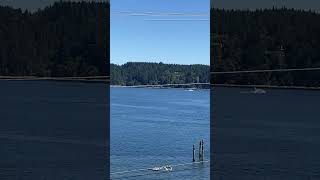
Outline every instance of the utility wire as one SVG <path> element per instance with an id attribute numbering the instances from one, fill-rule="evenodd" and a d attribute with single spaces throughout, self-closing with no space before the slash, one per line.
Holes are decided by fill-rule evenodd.
<path id="1" fill-rule="evenodd" d="M 213 74 L 233 74 L 250 73 L 256 73 L 273 72 L 283 72 L 300 71 L 313 71 L 320 70 L 320 67 L 315 67 L 313 68 L 297 68 L 281 69 L 274 69 L 258 70 L 248 70 L 232 71 L 215 71 L 209 73 Z"/>

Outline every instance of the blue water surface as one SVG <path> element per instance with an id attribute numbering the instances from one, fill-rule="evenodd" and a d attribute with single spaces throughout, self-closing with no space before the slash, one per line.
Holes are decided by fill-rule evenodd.
<path id="1" fill-rule="evenodd" d="M 210 160 L 209 138 L 210 136 L 210 103 L 209 90 L 203 90 L 187 91 L 183 89 L 160 89 L 138 88 L 111 88 L 111 175 L 112 179 L 173 179 L 177 180 L 182 179 L 209 179 L 209 163 L 197 164 L 188 164 L 184 166 L 173 167 L 173 171 L 157 173 L 146 169 L 157 166 L 192 163 L 192 146 L 194 143 L 197 150 L 199 141 L 203 138 L 205 145 L 205 159 Z M 142 171 L 131 171 L 138 169 Z"/>

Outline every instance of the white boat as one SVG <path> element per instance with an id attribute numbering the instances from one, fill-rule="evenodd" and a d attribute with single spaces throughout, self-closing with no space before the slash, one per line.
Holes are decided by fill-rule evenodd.
<path id="1" fill-rule="evenodd" d="M 196 88 L 190 88 L 186 89 L 186 91 L 192 92 L 196 90 Z"/>
<path id="2" fill-rule="evenodd" d="M 267 92 L 263 89 L 261 89 L 254 87 L 254 91 L 253 89 L 252 93 L 257 94 L 264 94 Z"/>
<path id="3" fill-rule="evenodd" d="M 162 168 L 166 171 L 172 171 L 173 170 L 172 166 L 168 165 L 166 166 L 165 166 Z"/>
<path id="4" fill-rule="evenodd" d="M 155 171 L 172 171 L 173 168 L 171 167 L 173 166 L 167 165 L 166 166 L 156 167 L 150 169 L 150 170 Z"/>
<path id="5" fill-rule="evenodd" d="M 155 171 L 159 171 L 163 169 L 163 167 L 153 167 L 155 168 L 151 168 L 151 170 Z"/>

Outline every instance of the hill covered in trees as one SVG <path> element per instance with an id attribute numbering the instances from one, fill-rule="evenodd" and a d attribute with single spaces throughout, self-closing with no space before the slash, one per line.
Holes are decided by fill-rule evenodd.
<path id="1" fill-rule="evenodd" d="M 134 85 L 146 85 L 153 84 L 151 85 L 164 84 L 173 84 L 196 83 L 209 83 L 209 75 L 210 67 L 206 65 L 186 65 L 168 64 L 158 63 L 136 62 L 129 62 L 123 65 L 111 64 L 111 85 L 125 85 L 129 86 Z"/>
<path id="2" fill-rule="evenodd" d="M 45 8 L 34 12 L 24 11 L 0 5 L 0 76 L 46 76 L 50 77 L 71 76 L 87 76 L 104 75 L 109 74 L 109 37 L 110 7 L 109 3 L 95 2 L 68 2 L 59 1 Z"/>
<path id="3" fill-rule="evenodd" d="M 283 8 L 281 9 L 267 9 L 251 11 L 247 10 L 231 10 L 215 9 L 211 8 L 211 58 L 212 62 L 211 71 L 231 71 L 246 70 L 269 69 L 320 67 L 320 14 L 312 11 L 307 11 Z M 284 85 L 307 86 L 320 86 L 320 71 L 312 71 L 307 72 L 283 72 L 242 74 L 230 75 L 215 75 L 212 79 L 214 83 L 245 84 Z"/>
<path id="4" fill-rule="evenodd" d="M 315 12 L 283 8 L 281 9 L 264 9 L 252 11 L 248 10 L 233 10 L 211 9 L 211 71 L 231 71 L 254 70 L 283 69 L 314 67 L 320 67 L 320 22 L 320 14 Z M 153 63 L 128 63 L 121 66 L 115 65 L 111 65 L 111 74 L 112 84 L 125 85 L 154 84 L 180 83 L 201 82 L 207 82 L 209 73 L 206 66 L 189 66 L 169 65 Z M 221 84 L 235 84 L 246 85 L 250 84 L 267 85 L 304 86 L 320 86 L 320 71 L 297 71 L 295 72 L 274 72 L 242 74 L 226 74 L 214 75 L 212 79 L 212 83 Z"/>
<path id="5" fill-rule="evenodd" d="M 110 3 L 94 2 L 66 2 L 60 1 L 40 10 L 34 12 L 24 11 L 0 5 L 0 76 L 47 76 L 51 77 L 70 76 L 93 76 L 100 75 L 104 76 L 109 74 L 109 59 L 110 49 L 109 45 L 110 11 Z M 233 10 L 211 9 L 211 71 L 230 71 L 245 70 L 320 67 L 320 14 L 316 12 L 282 8 L 283 9 L 266 9 L 253 11 L 245 10 Z M 173 65 L 158 63 L 129 63 L 122 65 L 111 65 L 112 84 L 123 85 L 183 83 L 197 82 L 208 82 L 209 71 L 208 66 L 198 65 Z M 212 79 L 214 83 L 244 84 L 284 85 L 307 86 L 320 86 L 320 71 L 310 71 L 308 72 L 281 72 L 226 75 L 215 75 Z"/>

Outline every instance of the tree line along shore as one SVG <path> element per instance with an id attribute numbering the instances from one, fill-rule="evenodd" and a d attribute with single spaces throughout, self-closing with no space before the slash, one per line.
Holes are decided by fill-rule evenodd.
<path id="1" fill-rule="evenodd" d="M 17 9 L 6 6 L 0 6 L 0 76 L 26 76 L 49 77 L 82 76 L 100 76 L 109 74 L 109 57 L 110 49 L 109 45 L 110 23 L 110 4 L 105 2 L 85 2 L 57 1 L 51 5 L 33 12 L 26 10 Z"/>
<path id="2" fill-rule="evenodd" d="M 109 64 L 110 44 L 110 4 L 106 2 L 76 2 L 58 1 L 47 7 L 33 12 L 0 5 L 0 76 L 65 77 L 111 76 L 111 85 L 123 85 L 164 84 L 206 83 L 210 81 L 210 71 L 231 71 L 265 69 L 284 69 L 289 68 L 320 67 L 320 27 L 320 14 L 313 11 L 280 8 L 282 9 L 236 10 L 211 9 L 211 66 L 201 65 L 185 65 L 154 63 L 136 63 L 130 62 L 123 65 Z M 223 74 L 211 76 L 212 82 L 218 84 L 237 84 L 241 85 L 254 84 L 313 87 L 320 87 L 320 71 L 300 71 L 298 72 L 272 72 L 245 74 Z"/>
<path id="3" fill-rule="evenodd" d="M 211 8 L 211 57 L 212 63 L 211 70 L 216 72 L 223 71 L 265 70 L 276 69 L 315 68 L 320 67 L 320 53 L 319 49 L 320 45 L 320 14 L 315 11 L 283 8 L 277 9 L 260 9 L 252 11 L 246 10 L 229 10 L 217 9 Z M 275 72 L 226 74 L 214 75 L 211 79 L 214 83 L 221 84 L 239 84 L 244 85 L 251 84 L 255 84 L 275 86 L 290 86 L 313 87 L 320 87 L 320 71 L 293 71 L 289 72 Z"/>

